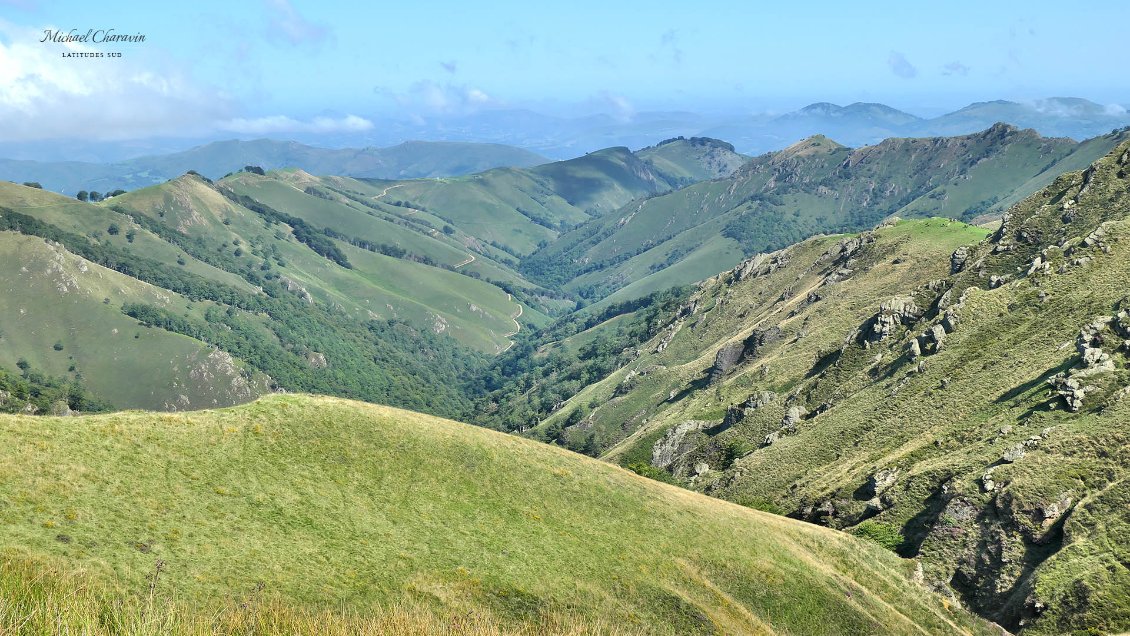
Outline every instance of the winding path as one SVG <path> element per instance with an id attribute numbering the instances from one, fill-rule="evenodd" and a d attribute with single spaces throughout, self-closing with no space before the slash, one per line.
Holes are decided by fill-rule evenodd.
<path id="1" fill-rule="evenodd" d="M 520 324 L 517 319 L 521 317 L 523 310 L 523 306 L 518 302 L 518 310 L 511 318 L 515 324 L 515 331 L 506 334 L 502 337 L 510 338 L 516 335 L 520 332 Z M 512 339 L 507 347 L 500 352 L 500 354 L 509 350 L 515 343 Z M 512 295 L 507 292 L 508 301 L 513 301 Z"/>
<path id="2" fill-rule="evenodd" d="M 384 196 L 392 189 L 403 187 L 404 183 L 391 186 L 387 187 L 379 194 L 374 196 L 373 199 L 375 200 L 379 199 Z"/>
<path id="3" fill-rule="evenodd" d="M 467 259 L 453 266 L 453 267 L 457 269 L 464 266 L 469 264 L 476 260 L 474 254 L 470 254 Z"/>

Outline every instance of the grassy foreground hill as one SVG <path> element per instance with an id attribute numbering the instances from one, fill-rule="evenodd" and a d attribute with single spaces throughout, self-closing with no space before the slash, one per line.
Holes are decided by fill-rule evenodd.
<path id="1" fill-rule="evenodd" d="M 455 615 L 475 620 L 491 629 L 567 633 L 730 634 L 830 634 L 993 633 L 989 628 L 911 581 L 912 565 L 848 535 L 748 509 L 639 477 L 623 469 L 528 440 L 406 411 L 330 398 L 286 394 L 223 410 L 173 414 L 129 412 L 74 418 L 0 417 L 0 592 L 0 631 L 11 634 L 230 631 L 284 634 L 315 623 L 319 634 L 363 631 L 406 612 L 423 625 Z"/>

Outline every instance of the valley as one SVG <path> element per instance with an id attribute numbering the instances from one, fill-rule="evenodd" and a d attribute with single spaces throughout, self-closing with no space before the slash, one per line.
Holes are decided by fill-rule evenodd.
<path id="1" fill-rule="evenodd" d="M 62 620 L 87 621 L 126 589 L 120 620 L 186 634 L 201 629 L 193 603 L 211 607 L 229 629 L 265 620 L 284 632 L 322 621 L 343 633 L 405 620 L 421 633 L 458 613 L 500 633 L 942 633 L 1059 633 L 1096 625 L 1112 630 L 1127 625 L 1124 494 L 1125 270 L 1120 237 L 1130 209 L 1125 130 L 1076 143 L 1001 124 L 970 136 L 891 140 L 854 150 L 820 135 L 767 155 L 747 158 L 719 139 L 676 138 L 636 151 L 613 147 L 569 160 L 448 177 L 392 180 L 250 166 L 214 180 L 194 170 L 158 184 L 88 203 L 18 183 L 0 183 L 0 316 L 0 406 L 8 450 L 4 544 L 0 581 L 19 608 L 78 599 Z M 128 472 L 129 489 L 67 484 L 76 474 L 105 484 Z M 144 591 L 172 599 L 161 612 L 139 602 Z M 32 465 L 59 467 L 29 483 L 17 480 Z M 154 498 L 159 484 L 174 483 L 175 499 Z M 52 573 L 45 583 L 27 584 L 32 569 Z M 143 438 L 150 460 L 130 455 Z M 334 603 L 357 612 L 325 615 Z M 574 571 L 548 580 L 539 571 Z"/>

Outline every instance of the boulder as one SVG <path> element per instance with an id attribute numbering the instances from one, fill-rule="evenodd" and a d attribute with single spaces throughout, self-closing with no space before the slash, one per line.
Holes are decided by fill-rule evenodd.
<path id="1" fill-rule="evenodd" d="M 782 428 L 791 432 L 795 431 L 796 424 L 800 422 L 807 413 L 807 411 L 803 406 L 795 405 L 788 409 L 781 423 Z"/>
<path id="2" fill-rule="evenodd" d="M 968 260 L 969 254 L 969 249 L 963 246 L 958 248 L 952 253 L 950 258 L 951 270 L 951 274 L 955 274 L 961 272 L 964 268 Z"/>
<path id="3" fill-rule="evenodd" d="M 1022 442 L 1016 444 L 1005 450 L 1001 457 L 1001 461 L 1005 463 L 1013 463 L 1024 457 L 1026 453 L 1026 445 Z"/>

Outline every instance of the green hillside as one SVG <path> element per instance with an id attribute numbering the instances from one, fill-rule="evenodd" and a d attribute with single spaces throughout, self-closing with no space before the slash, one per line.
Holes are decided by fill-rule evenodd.
<path id="1" fill-rule="evenodd" d="M 674 178 L 683 185 L 689 185 L 696 182 L 728 177 L 751 158 L 735 152 L 733 145 L 723 141 L 704 137 L 693 137 L 689 139 L 679 137 L 666 140 L 654 146 L 639 150 L 635 154 L 658 171 Z"/>
<path id="2" fill-rule="evenodd" d="M 462 388 L 469 369 L 480 367 L 484 358 L 475 349 L 491 353 L 507 348 L 520 307 L 501 288 L 457 273 L 356 248 L 265 208 L 256 213 L 228 199 L 213 185 L 192 174 L 168 183 L 118 197 L 102 205 L 89 205 L 33 188 L 0 183 L 0 250 L 6 251 L 3 335 L 0 339 L 0 368 L 13 373 L 22 359 L 31 371 L 75 381 L 112 406 L 171 410 L 240 403 L 273 389 L 315 391 L 414 407 L 444 414 L 462 414 L 470 403 Z"/>
<path id="3" fill-rule="evenodd" d="M 1109 135 L 1081 145 L 1069 139 L 1043 139 L 1033 131 L 998 125 L 984 132 L 963 137 L 920 139 L 891 139 L 874 146 L 852 150 L 819 135 L 787 149 L 752 159 L 728 179 L 701 182 L 667 194 L 635 202 L 572 230 L 523 261 L 520 270 L 534 281 L 558 284 L 589 299 L 624 300 L 674 285 L 694 283 L 759 252 L 778 249 L 820 232 L 860 231 L 891 215 L 910 217 L 939 216 L 971 220 L 1040 189 L 1061 173 L 1098 159 L 1126 135 Z"/>
<path id="4" fill-rule="evenodd" d="M 433 214 L 473 237 L 520 257 L 555 239 L 563 231 L 620 207 L 637 198 L 670 191 L 701 178 L 711 178 L 741 157 L 724 148 L 678 141 L 660 149 L 647 149 L 635 155 L 626 148 L 609 148 L 569 160 L 545 164 L 527 169 L 497 169 L 467 177 L 382 183 L 387 201 Z"/>
<path id="5" fill-rule="evenodd" d="M 535 442 L 410 412 L 328 398 L 274 396 L 237 408 L 172 415 L 132 412 L 77 418 L 34 419 L 0 415 L 2 554 L 0 628 L 11 634 L 82 633 L 295 633 L 378 633 L 389 609 L 409 607 L 416 616 L 456 616 L 507 632 L 533 628 L 540 633 L 755 634 L 996 633 L 911 581 L 911 567 L 880 548 L 841 533 L 750 510 L 642 478 L 625 470 Z"/>
<path id="6" fill-rule="evenodd" d="M 1116 633 L 1130 629 L 1128 492 L 1126 339 L 1130 336 L 1126 285 L 1130 270 L 1130 142 L 1124 142 L 1084 172 L 1067 173 L 1008 211 L 1002 228 L 986 240 L 981 229 L 950 220 L 904 221 L 858 235 L 820 237 L 750 260 L 704 283 L 642 341 L 616 344 L 626 350 L 606 377 L 581 388 L 532 429 L 532 433 L 719 497 L 851 531 L 922 562 L 927 582 L 970 609 L 1022 633 Z M 522 411 L 521 394 L 507 393 L 499 412 Z"/>

